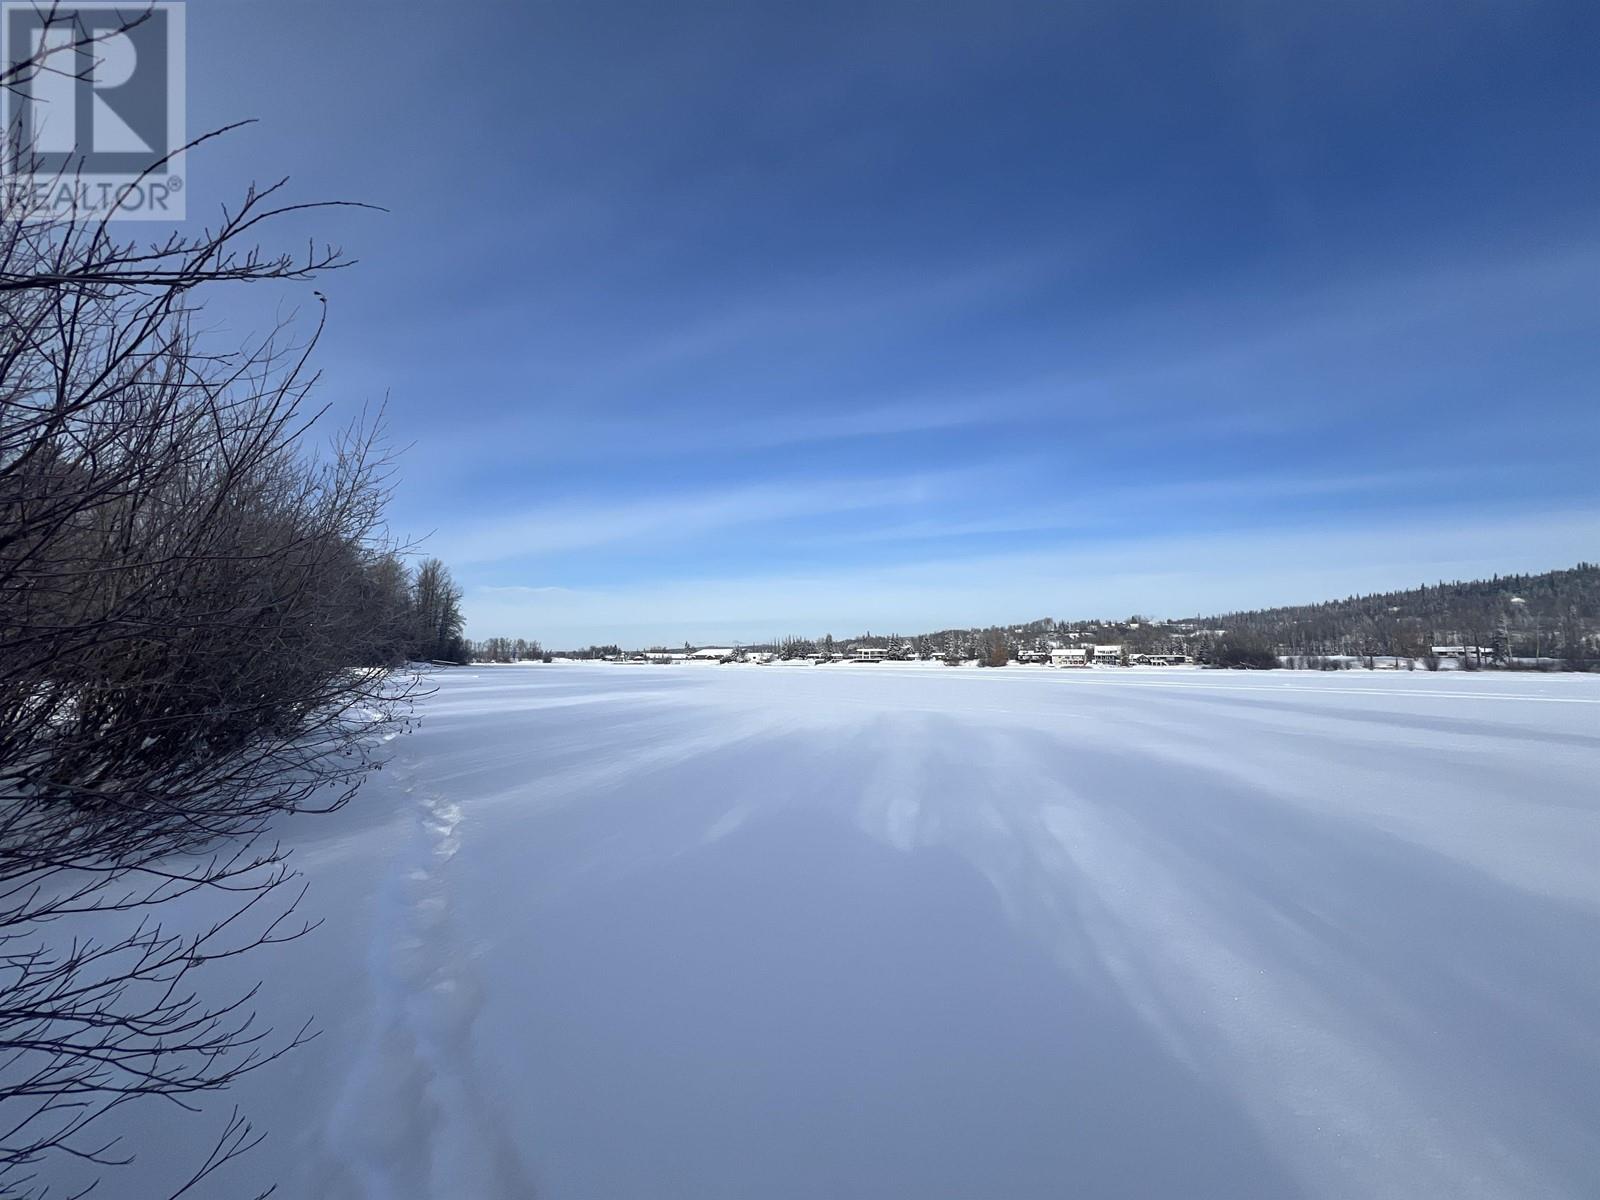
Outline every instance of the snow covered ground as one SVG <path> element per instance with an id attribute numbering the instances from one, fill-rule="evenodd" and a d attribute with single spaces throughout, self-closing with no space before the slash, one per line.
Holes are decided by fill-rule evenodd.
<path id="1" fill-rule="evenodd" d="M 354 1200 L 750 1200 L 977 1197 L 1590 1197 L 1600 1194 L 1600 679 L 1563 676 L 981 670 L 899 665 L 789 667 L 555 665 L 445 671 L 418 732 L 392 742 L 393 760 L 349 810 L 292 825 L 320 931 L 241 967 L 269 972 L 263 1005 L 282 1027 L 315 1012 L 324 1038 L 193 1118 L 140 1129 L 142 1164 L 107 1194 L 142 1195 L 139 1181 L 190 1156 L 236 1100 L 272 1134 L 229 1184 L 277 1178 L 282 1196 Z"/>

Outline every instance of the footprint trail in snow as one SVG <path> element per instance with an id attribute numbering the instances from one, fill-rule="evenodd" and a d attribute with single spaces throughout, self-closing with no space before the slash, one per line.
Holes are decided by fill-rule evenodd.
<path id="1" fill-rule="evenodd" d="M 372 1013 L 364 1041 L 329 1119 L 316 1194 L 340 1200 L 524 1200 L 535 1192 L 476 1070 L 471 1035 L 483 995 L 472 964 L 471 948 L 453 918 L 449 869 L 461 842 L 461 806 L 440 797 L 421 778 L 413 757 L 404 751 L 389 766 L 413 815 L 413 831 L 397 853 L 379 893 L 373 936 L 366 951 Z"/>

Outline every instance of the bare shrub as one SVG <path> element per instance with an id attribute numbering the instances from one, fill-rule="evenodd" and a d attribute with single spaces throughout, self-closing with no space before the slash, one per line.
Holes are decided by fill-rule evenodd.
<path id="1" fill-rule="evenodd" d="M 0 1195 L 39 1196 L 38 1164 L 68 1155 L 99 1167 L 128 1162 L 132 1152 L 90 1128 L 114 1109 L 154 1096 L 183 1105 L 266 1064 L 310 1034 L 257 1028 L 247 995 L 207 1003 L 197 988 L 205 964 L 304 933 L 286 854 L 269 836 L 283 815 L 342 806 L 372 768 L 374 734 L 403 724 L 414 679 L 382 669 L 404 659 L 414 629 L 408 577 L 381 525 L 389 464 L 369 428 L 350 431 L 322 458 L 308 456 L 310 353 L 321 327 L 297 345 L 283 326 L 246 346 L 218 351 L 193 333 L 206 290 L 224 282 L 299 281 L 347 263 L 331 246 L 294 257 L 264 254 L 248 241 L 262 223 L 309 206 L 280 202 L 282 183 L 250 191 L 212 230 L 146 245 L 114 238 L 107 222 L 24 223 L 9 197 L 0 220 Z M 235 1113 L 178 1191 L 186 1189 L 259 1140 L 249 1122 Z M 226 900 L 204 929 L 164 926 L 161 905 L 204 889 Z"/>

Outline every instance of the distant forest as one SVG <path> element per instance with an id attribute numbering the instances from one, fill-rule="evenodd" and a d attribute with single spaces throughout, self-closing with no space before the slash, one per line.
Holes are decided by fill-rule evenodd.
<path id="1" fill-rule="evenodd" d="M 1483 650 L 1485 659 L 1557 659 L 1570 666 L 1591 666 L 1600 654 L 1600 565 L 1581 562 L 1573 568 L 1532 575 L 1496 576 L 1487 580 L 1440 583 L 1402 591 L 1352 597 L 1323 603 L 1231 613 L 1184 622 L 1255 639 L 1272 645 L 1281 655 L 1425 656 L 1433 646 L 1448 644 Z"/>

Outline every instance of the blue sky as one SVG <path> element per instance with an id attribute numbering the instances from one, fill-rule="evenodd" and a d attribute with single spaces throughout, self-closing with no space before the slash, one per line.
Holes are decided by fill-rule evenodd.
<path id="1" fill-rule="evenodd" d="M 387 396 L 390 435 L 408 450 L 393 505 L 396 532 L 427 537 L 465 587 L 471 636 L 526 635 L 557 645 L 728 640 L 1142 612 L 1163 615 L 1306 600 L 1434 579 L 1553 567 L 1600 555 L 1600 9 L 1585 3 L 1054 3 L 392 4 L 214 0 L 190 5 L 190 129 L 248 116 L 261 122 L 190 162 L 192 216 L 254 178 L 291 174 L 297 197 L 367 199 L 388 214 L 334 213 L 289 230 L 338 240 L 362 263 L 319 284 L 331 299 L 321 396 L 343 414 Z M 215 310 L 225 333 L 306 296 L 260 292 Z"/>

